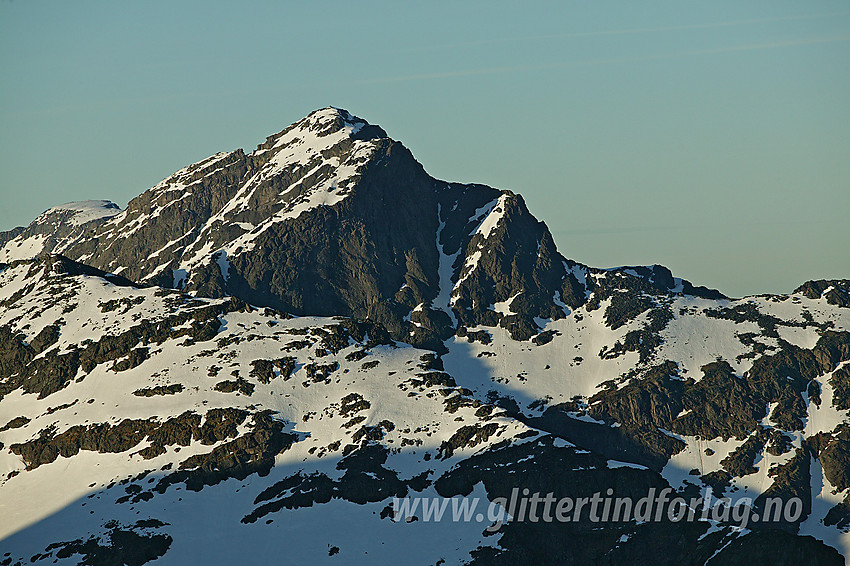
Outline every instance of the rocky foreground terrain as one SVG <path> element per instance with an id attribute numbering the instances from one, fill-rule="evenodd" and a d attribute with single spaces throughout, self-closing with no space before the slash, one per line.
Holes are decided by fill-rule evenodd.
<path id="1" fill-rule="evenodd" d="M 850 281 L 808 281 L 790 294 L 733 298 L 678 278 L 662 265 L 596 269 L 561 256 L 548 230 L 513 192 L 433 180 L 400 142 L 345 111 L 327 107 L 270 137 L 254 151 L 221 153 L 182 169 L 130 202 L 125 211 L 108 201 L 75 202 L 46 211 L 31 224 L 0 235 L 0 564 L 357 564 L 844 564 L 850 547 Z M 578 499 L 598 492 L 638 498 L 667 487 L 686 498 L 710 488 L 716 497 L 749 498 L 761 512 L 767 498 L 800 499 L 803 511 L 795 520 L 737 525 L 732 521 L 511 522 L 493 530 L 489 521 L 392 520 L 393 497 L 509 497 L 514 488 Z"/>

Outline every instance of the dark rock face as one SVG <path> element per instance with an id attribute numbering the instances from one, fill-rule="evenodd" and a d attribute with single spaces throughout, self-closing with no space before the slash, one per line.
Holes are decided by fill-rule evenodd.
<path id="1" fill-rule="evenodd" d="M 676 364 L 669 362 L 651 369 L 642 379 L 633 381 L 620 389 L 601 392 L 589 400 L 592 407 L 590 413 L 593 417 L 611 424 L 620 423 L 621 427 L 614 429 L 617 436 L 629 438 L 635 445 L 641 446 L 643 455 L 635 460 L 654 469 L 660 469 L 670 456 L 680 451 L 683 447 L 682 442 L 663 433 L 658 429 L 671 429 L 677 416 L 683 410 L 682 395 L 687 384 L 678 378 Z"/>
<path id="2" fill-rule="evenodd" d="M 279 377 L 285 380 L 289 379 L 295 367 L 295 358 L 290 356 L 286 356 L 275 360 L 256 360 L 252 362 L 253 368 L 250 375 L 255 378 L 261 383 L 266 384 L 270 383 L 272 379 Z"/>
<path id="3" fill-rule="evenodd" d="M 77 555 L 81 555 L 80 565 L 89 566 L 121 564 L 140 566 L 155 560 L 167 552 L 173 541 L 171 536 L 156 531 L 166 525 L 158 520 L 142 520 L 133 525 L 123 526 L 114 521 L 108 523 L 105 537 L 91 537 L 86 540 L 78 539 L 73 541 L 54 543 L 48 546 L 43 554 L 34 555 L 29 562 L 35 563 L 50 559 L 65 559 Z"/>
<path id="4" fill-rule="evenodd" d="M 461 427 L 450 439 L 442 444 L 439 451 L 440 457 L 444 459 L 450 457 L 458 449 L 468 447 L 473 447 L 485 441 L 499 429 L 497 423 L 489 423 L 485 425 L 469 425 Z"/>
<path id="5" fill-rule="evenodd" d="M 433 236 L 437 224 L 436 211 L 428 218 L 421 211 L 435 208 L 435 194 L 430 181 L 406 149 L 395 142 L 381 140 L 378 148 L 380 165 L 368 168 L 348 197 L 336 206 L 319 208 L 303 214 L 293 222 L 276 224 L 262 235 L 256 244 L 261 253 L 240 255 L 231 260 L 231 289 L 235 295 L 257 297 L 260 302 L 294 314 L 341 315 L 381 322 L 396 336 L 401 332 L 400 319 L 417 305 L 436 295 L 437 252 Z M 396 294 L 406 282 L 411 292 L 401 301 L 396 301 Z M 268 265 L 276 266 L 270 275 Z"/>
<path id="6" fill-rule="evenodd" d="M 271 411 L 261 411 L 252 415 L 253 425 L 251 431 L 223 444 L 217 446 L 209 453 L 194 455 L 179 464 L 180 470 L 167 475 L 156 484 L 154 490 L 162 494 L 173 484 L 184 483 L 189 490 L 199 491 L 205 487 L 215 485 L 230 478 L 243 479 L 253 474 L 263 476 L 268 475 L 274 465 L 275 456 L 289 449 L 296 440 L 296 435 L 282 431 L 285 424 L 272 417 Z"/>
<path id="7" fill-rule="evenodd" d="M 184 388 L 182 384 L 174 384 L 166 386 L 159 386 L 139 389 L 133 392 L 134 395 L 142 397 L 149 397 L 167 395 L 173 395 L 182 392 Z"/>
<path id="8" fill-rule="evenodd" d="M 846 424 L 841 426 L 831 434 L 820 434 L 810 444 L 816 457 L 820 460 L 825 475 L 832 485 L 841 492 L 850 486 L 850 428 Z"/>
<path id="9" fill-rule="evenodd" d="M 503 192 L 489 215 L 501 214 L 501 218 L 493 228 L 483 225 L 474 232 L 463 255 L 467 258 L 460 270 L 457 291 L 456 311 L 459 321 L 467 326 L 494 325 L 497 315 L 489 307 L 498 302 L 509 301 L 510 314 L 501 317 L 499 325 L 509 330 L 514 338 L 524 340 L 529 339 L 540 331 L 533 318 L 558 319 L 565 317 L 565 307 L 576 308 L 585 302 L 585 288 L 566 269 L 566 260 L 557 251 L 551 235 L 545 225 L 532 217 L 521 196 Z"/>
<path id="10" fill-rule="evenodd" d="M 783 517 L 777 517 L 778 513 L 774 512 L 774 525 L 779 528 L 794 532 L 798 531 L 799 525 L 811 512 L 811 496 L 810 483 L 811 479 L 810 462 L 810 456 L 807 450 L 801 448 L 796 451 L 794 456 L 786 463 L 770 470 L 769 474 L 774 477 L 774 483 L 754 501 L 754 508 L 764 517 L 766 512 L 766 500 L 770 498 L 779 498 L 786 502 L 792 498 L 796 498 L 802 501 L 802 514 L 797 521 L 790 523 Z"/>
<path id="11" fill-rule="evenodd" d="M 25 416 L 20 416 L 11 420 L 0 428 L 0 432 L 4 432 L 7 430 L 23 427 L 32 420 Z"/>
<path id="12" fill-rule="evenodd" d="M 249 167 L 253 165 L 240 149 L 219 159 L 211 158 L 185 168 L 160 184 L 132 200 L 122 214 L 101 226 L 85 240 L 68 250 L 68 255 L 75 258 L 86 257 L 86 263 L 111 271 L 122 268 L 129 278 L 140 281 L 151 274 L 159 263 L 174 259 L 174 252 L 186 248 L 186 241 L 201 228 L 205 220 L 222 207 L 234 196 Z M 170 256 L 148 258 L 155 252 L 174 240 L 174 249 L 166 249 Z M 182 199 L 183 191 L 169 189 L 192 185 L 191 195 Z M 218 173 L 208 177 L 209 172 L 216 169 Z M 154 277 L 153 283 L 160 282 Z"/>
<path id="13" fill-rule="evenodd" d="M 422 479 L 417 477 L 405 483 L 399 479 L 397 473 L 383 466 L 387 459 L 388 451 L 384 446 L 367 443 L 341 458 L 336 468 L 345 472 L 339 480 L 333 480 L 326 475 L 321 473 L 306 475 L 299 473 L 282 479 L 258 495 L 254 503 L 259 505 L 241 521 L 248 525 L 269 514 L 285 509 L 295 509 L 303 507 L 310 507 L 318 503 L 326 503 L 333 499 L 341 499 L 359 504 L 382 501 L 390 497 L 404 497 L 408 492 L 408 486 L 412 487 Z"/>
<path id="14" fill-rule="evenodd" d="M 612 459 L 635 462 L 659 472 L 672 455 L 682 450 L 684 443 L 665 432 L 710 439 L 718 438 L 746 440 L 745 444 L 723 461 L 724 472 L 703 478 L 710 485 L 726 484 L 733 475 L 739 477 L 754 472 L 753 461 L 762 450 L 781 455 L 789 450 L 790 439 L 776 428 L 770 432 L 759 424 L 766 417 L 784 431 L 801 430 L 807 413 L 803 397 L 816 378 L 833 371 L 839 363 L 849 359 L 850 333 L 825 331 L 811 351 L 787 344 L 777 354 L 759 356 L 746 374 L 738 377 L 727 361 L 713 362 L 702 367 L 702 378 L 698 381 L 680 378 L 677 364 L 670 360 L 642 371 L 639 376 L 627 376 L 627 384 L 598 393 L 589 399 L 589 407 L 579 407 L 574 402 L 548 406 L 541 416 L 525 417 L 516 409 L 507 409 L 510 415 L 536 428 L 544 430 Z M 837 483 L 843 486 L 841 469 L 848 462 L 843 433 L 838 433 L 834 440 L 821 439 L 818 445 L 825 472 L 835 474 Z M 845 365 L 830 378 L 841 384 Z M 600 423 L 589 422 L 576 418 L 587 414 Z M 765 408 L 773 402 L 777 405 L 768 416 Z M 841 403 L 844 398 L 838 395 L 835 403 Z"/>
<path id="15" fill-rule="evenodd" d="M 755 473 L 759 470 L 753 466 L 755 459 L 759 453 L 763 450 L 769 434 L 768 429 L 760 427 L 757 432 L 750 436 L 744 443 L 723 460 L 720 462 L 724 469 L 734 476 L 742 477 L 742 476 Z"/>
<path id="16" fill-rule="evenodd" d="M 682 434 L 697 435 L 707 438 L 746 438 L 766 415 L 765 410 L 768 403 L 778 403 L 769 418 L 786 431 L 801 430 L 806 411 L 802 396 L 814 378 L 833 370 L 839 362 L 848 358 L 847 348 L 850 343 L 850 333 L 825 332 L 813 350 L 805 350 L 789 344 L 776 354 L 763 356 L 755 360 L 749 372 L 741 379 L 736 377 L 727 362 L 715 362 L 703 368 L 704 378 L 686 390 L 684 396 L 685 408 L 693 411 L 682 417 L 671 429 Z"/>
<path id="17" fill-rule="evenodd" d="M 794 293 L 800 293 L 811 299 L 825 298 L 829 304 L 835 305 L 841 307 L 850 308 L 850 281 L 846 280 L 818 280 L 816 281 L 808 281 L 794 291 Z"/>
<path id="18" fill-rule="evenodd" d="M 9 450 L 23 458 L 29 470 L 53 462 L 60 456 L 71 457 L 83 450 L 105 453 L 118 453 L 128 451 L 147 439 L 151 445 L 139 452 L 144 458 L 152 458 L 165 452 L 167 446 L 188 446 L 193 439 L 207 445 L 237 436 L 236 427 L 244 421 L 248 415 L 246 411 L 228 408 L 224 409 L 212 409 L 205 414 L 203 426 L 201 422 L 201 416 L 189 411 L 160 423 L 157 418 L 143 419 L 125 419 L 116 424 L 103 423 L 90 425 L 77 425 L 59 434 L 52 427 L 41 431 L 38 437 L 27 442 L 10 445 Z M 255 416 L 259 423 L 271 426 L 268 415 Z"/>

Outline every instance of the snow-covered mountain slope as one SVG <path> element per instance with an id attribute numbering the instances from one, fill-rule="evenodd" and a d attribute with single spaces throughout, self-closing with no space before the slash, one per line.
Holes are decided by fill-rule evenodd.
<path id="1" fill-rule="evenodd" d="M 461 563 L 495 554 L 522 555 L 539 534 L 506 532 L 485 537 L 480 523 L 392 522 L 385 511 L 393 496 L 470 494 L 494 500 L 505 482 L 534 485 L 540 472 L 555 477 L 560 490 L 590 494 L 608 484 L 621 491 L 666 482 L 683 492 L 709 483 L 733 498 L 767 493 L 781 481 L 767 472 L 813 455 L 804 483 L 813 510 L 799 528 L 847 552 L 847 536 L 827 520 L 848 493 L 842 438 L 846 435 L 850 312 L 801 295 L 722 302 L 680 297 L 667 305 L 673 312 L 662 343 L 642 365 L 639 352 L 599 356 L 645 323 L 641 315 L 614 330 L 606 321 L 610 298 L 595 309 L 579 308 L 558 321 L 541 321 L 549 340 L 517 341 L 499 326 L 469 329 L 448 341 L 445 356 L 392 341 L 380 326 L 341 318 L 295 317 L 232 299 L 200 299 L 175 290 L 139 287 L 56 256 L 10 264 L 0 274 L 2 348 L 0 498 L 3 515 L 2 549 L 14 559 L 99 558 L 121 555 L 119 540 L 128 540 L 163 563 L 182 564 L 196 555 L 217 564 L 229 559 L 261 561 L 287 549 L 300 560 L 332 561 L 331 548 L 355 562 Z M 744 415 L 701 405 L 686 395 L 706 381 L 718 358 L 730 361 L 730 370 L 746 382 L 758 362 L 793 348 L 799 358 L 811 351 L 818 368 L 836 360 L 831 371 L 812 369 L 821 388 L 817 404 L 808 385 L 803 396 L 803 427 L 796 430 L 764 409 L 750 432 Z M 612 524 L 610 536 L 587 545 L 590 553 L 626 552 L 621 536 L 655 537 L 662 524 Z M 758 324 L 705 314 L 746 310 L 748 305 L 773 313 L 776 333 L 794 341 L 765 336 Z M 700 545 L 706 528 L 718 533 L 712 553 L 746 532 L 707 523 L 684 540 Z M 690 352 L 667 376 L 658 372 L 655 357 L 676 358 Z M 683 419 L 710 410 L 716 422 Z M 496 472 L 478 476 L 493 458 Z M 681 444 L 671 448 L 657 437 Z"/>
<path id="2" fill-rule="evenodd" d="M 559 254 L 548 230 L 513 192 L 436 181 L 386 132 L 341 110 L 324 108 L 275 135 L 253 152 L 226 152 L 185 168 L 109 216 L 91 205 L 46 213 L 28 228 L 6 233 L 4 245 L 40 236 L 31 252 L 5 256 L 0 269 L 0 563 L 199 563 L 319 562 L 431 564 L 721 564 L 747 562 L 841 564 L 850 553 L 850 281 L 809 281 L 792 294 L 734 299 L 675 277 L 663 266 L 598 269 L 573 262 Z M 800 517 L 740 527 L 726 517 L 694 521 L 511 522 L 490 533 L 488 519 L 427 521 L 420 510 L 399 523 L 390 518 L 393 497 L 476 497 L 491 503 L 519 489 L 577 499 L 610 492 L 636 499 L 667 486 L 688 500 L 707 488 L 734 503 L 749 498 L 762 513 L 768 497 L 802 502 Z"/>
<path id="3" fill-rule="evenodd" d="M 92 201 L 73 202 L 51 208 L 43 213 L 26 228 L 22 227 L 6 232 L 0 232 L 0 262 L 9 262 L 22 259 L 31 259 L 41 253 L 61 253 L 74 244 L 89 236 L 94 227 L 121 212 L 117 205 L 107 200 L 90 200 Z"/>
<path id="4" fill-rule="evenodd" d="M 168 537 L 175 541 L 165 560 L 179 565 L 199 553 L 193 532 L 200 515 L 215 513 L 218 522 L 268 546 L 279 536 L 278 550 L 302 540 L 280 496 L 254 500 L 285 477 L 325 483 L 332 490 L 334 512 L 353 532 L 333 534 L 324 529 L 299 550 L 306 561 L 327 558 L 330 544 L 349 557 L 368 552 L 379 558 L 416 542 L 424 552 L 429 545 L 435 561 L 445 554 L 446 527 L 406 528 L 378 517 L 388 496 L 423 490 L 464 455 L 480 447 L 529 434 L 529 428 L 489 405 L 472 400 L 444 374 L 434 369 L 434 354 L 390 341 L 385 332 L 369 324 L 342 319 L 294 318 L 232 300 L 199 300 L 175 291 L 114 285 L 100 277 L 67 274 L 67 264 L 53 257 L 18 263 L 0 273 L 3 295 L 4 363 L 16 355 L 31 358 L 24 371 L 4 376 L 1 405 L 4 424 L 0 488 L 3 547 L 37 554 L 44 538 L 87 539 L 93 523 L 115 520 L 128 529 L 144 518 L 148 525 L 169 524 Z M 482 542 L 478 526 L 452 534 L 464 556 Z M 394 540 L 391 549 L 382 549 L 378 540 L 357 540 L 365 521 Z M 216 535 L 204 544 L 211 558 L 232 552 L 233 540 Z M 451 442 L 464 426 L 486 431 L 475 439 Z M 271 548 L 260 548 L 252 555 L 251 561 L 270 556 Z M 267 517 L 287 525 L 281 533 Z M 306 517 L 317 527 L 328 519 Z M 56 298 L 44 309 L 46 295 Z"/>

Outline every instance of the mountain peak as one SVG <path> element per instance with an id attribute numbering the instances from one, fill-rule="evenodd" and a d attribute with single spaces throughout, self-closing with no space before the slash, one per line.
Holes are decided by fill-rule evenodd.
<path id="1" fill-rule="evenodd" d="M 296 123 L 296 126 L 302 128 L 306 127 L 312 130 L 317 130 L 319 136 L 326 135 L 325 128 L 331 128 L 335 129 L 349 127 L 355 130 L 369 124 L 364 120 L 351 114 L 347 110 L 330 106 L 313 111 L 300 121 Z"/>
<path id="2" fill-rule="evenodd" d="M 304 133 L 308 132 L 317 137 L 324 137 L 343 130 L 350 135 L 356 134 L 363 126 L 368 125 L 366 121 L 350 114 L 347 110 L 334 107 L 327 107 L 313 111 L 305 117 L 292 125 L 285 130 L 296 131 Z"/>
<path id="3" fill-rule="evenodd" d="M 49 209 L 42 214 L 42 218 L 48 215 L 58 214 L 62 216 L 64 220 L 75 226 L 81 225 L 91 221 L 110 217 L 118 214 L 121 210 L 118 205 L 108 200 L 87 200 L 66 203 Z"/>
<path id="4" fill-rule="evenodd" d="M 62 251 L 66 245 L 82 238 L 86 230 L 98 225 L 119 214 L 121 210 L 119 206 L 109 200 L 88 200 L 68 203 L 53 207 L 45 211 L 26 227 L 19 227 L 6 232 L 0 232 L 0 262 L 6 263 L 22 259 L 31 258 L 45 251 Z"/>
<path id="5" fill-rule="evenodd" d="M 281 131 L 268 137 L 265 143 L 261 144 L 253 155 L 261 155 L 272 150 L 276 152 L 294 145 L 303 145 L 307 147 L 320 148 L 330 147 L 344 139 L 368 140 L 387 137 L 386 133 L 379 127 L 375 126 L 343 109 L 334 107 L 326 107 L 314 111 Z"/>

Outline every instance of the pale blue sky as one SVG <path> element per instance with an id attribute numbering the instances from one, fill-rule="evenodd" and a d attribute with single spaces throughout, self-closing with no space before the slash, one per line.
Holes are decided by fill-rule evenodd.
<path id="1" fill-rule="evenodd" d="M 0 230 L 27 223 L 46 207 L 72 200 L 107 198 L 121 205 L 179 168 L 218 151 L 253 147 L 275 132 L 317 108 L 334 104 L 379 125 L 408 146 L 430 174 L 446 180 L 480 182 L 522 193 L 533 213 L 548 223 L 563 254 L 594 266 L 663 263 L 682 276 L 733 295 L 789 291 L 806 279 L 850 276 L 850 3 L 843 1 L 787 1 L 507 2 L 119 2 L 0 0 Z"/>

